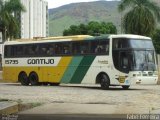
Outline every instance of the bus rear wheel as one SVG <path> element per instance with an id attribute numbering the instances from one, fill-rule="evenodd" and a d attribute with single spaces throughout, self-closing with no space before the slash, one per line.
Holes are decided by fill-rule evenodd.
<path id="1" fill-rule="evenodd" d="M 103 74 L 102 73 L 100 80 L 100 84 L 102 89 L 105 90 L 109 89 L 110 83 L 109 77 L 107 75 Z"/>
<path id="2" fill-rule="evenodd" d="M 32 86 L 36 86 L 39 85 L 39 80 L 38 76 L 35 72 L 31 72 L 33 73 L 30 73 L 29 78 L 29 80 Z"/>
<path id="3" fill-rule="evenodd" d="M 60 83 L 50 83 L 50 86 L 59 86 Z"/>
<path id="4" fill-rule="evenodd" d="M 125 90 L 129 89 L 130 86 L 126 85 L 125 85 L 121 87 Z"/>
<path id="5" fill-rule="evenodd" d="M 25 72 L 21 72 L 23 73 L 20 73 L 18 77 L 18 81 L 21 82 L 21 85 L 28 86 L 29 85 L 29 81 L 26 73 Z"/>

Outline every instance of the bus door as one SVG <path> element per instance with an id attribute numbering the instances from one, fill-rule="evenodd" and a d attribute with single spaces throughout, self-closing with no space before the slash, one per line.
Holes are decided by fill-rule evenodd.
<path id="1" fill-rule="evenodd" d="M 127 51 L 120 51 L 119 54 L 119 71 L 120 69 L 119 76 L 119 83 L 123 84 L 123 83 L 127 82 L 125 80 L 128 76 L 129 71 L 130 67 L 129 68 L 130 64 L 129 66 L 130 63 L 129 58 L 129 52 Z"/>

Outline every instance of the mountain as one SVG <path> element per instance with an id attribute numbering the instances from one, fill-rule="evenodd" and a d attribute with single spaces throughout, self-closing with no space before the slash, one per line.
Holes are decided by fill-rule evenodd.
<path id="1" fill-rule="evenodd" d="M 119 1 L 98 1 L 94 2 L 88 2 L 74 3 L 62 6 L 57 8 L 51 9 L 49 9 L 49 32 L 50 36 L 59 36 L 63 34 L 63 30 L 66 29 L 67 29 L 72 25 L 77 25 L 82 24 L 80 23 L 86 24 L 91 21 L 95 21 L 102 22 L 100 21 L 109 22 L 113 22 L 116 26 L 118 30 L 119 34 L 121 31 L 121 16 L 123 16 L 125 12 L 121 13 L 118 12 L 118 7 Z M 151 0 L 157 3 L 160 7 L 160 1 L 158 0 Z"/>
<path id="2" fill-rule="evenodd" d="M 85 24 L 91 21 L 99 21 L 112 22 L 120 29 L 121 18 L 121 14 L 118 12 L 117 7 L 119 3 L 118 1 L 97 1 L 95 2 L 90 2 L 74 3 L 62 6 L 57 8 L 51 9 L 49 11 L 49 32 L 50 36 L 56 36 L 61 35 L 63 34 L 63 30 L 69 28 L 71 24 L 72 25 L 77 25 L 81 23 Z"/>

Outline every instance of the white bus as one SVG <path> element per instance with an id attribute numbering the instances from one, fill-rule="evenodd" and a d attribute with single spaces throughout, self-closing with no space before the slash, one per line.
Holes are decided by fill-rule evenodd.
<path id="1" fill-rule="evenodd" d="M 59 85 L 60 83 L 87 84 L 99 84 L 102 89 L 107 89 L 111 86 L 121 86 L 125 89 L 129 88 L 131 84 L 156 84 L 158 79 L 157 65 L 156 60 L 156 55 L 154 47 L 151 38 L 142 36 L 134 35 L 125 35 L 112 35 L 94 36 L 84 35 L 61 37 L 56 37 L 44 38 L 32 40 L 20 40 L 5 42 L 4 47 L 3 62 L 3 76 L 4 80 L 11 82 L 21 82 L 22 85 L 38 85 L 42 83 L 54 85 Z"/>

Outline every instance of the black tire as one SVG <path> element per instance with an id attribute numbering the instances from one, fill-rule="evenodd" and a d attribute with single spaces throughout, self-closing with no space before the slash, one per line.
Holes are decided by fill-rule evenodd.
<path id="1" fill-rule="evenodd" d="M 109 77 L 107 75 L 103 74 L 102 74 L 100 78 L 100 84 L 102 89 L 105 90 L 109 89 L 110 83 Z"/>
<path id="2" fill-rule="evenodd" d="M 26 73 L 24 72 L 23 72 L 19 74 L 18 79 L 18 81 L 22 84 L 20 85 L 28 86 L 29 85 L 29 81 Z"/>
<path id="3" fill-rule="evenodd" d="M 121 87 L 126 90 L 129 89 L 130 86 L 125 85 L 123 86 Z"/>
<path id="4" fill-rule="evenodd" d="M 42 82 L 41 85 L 46 86 L 48 86 L 48 82 Z"/>
<path id="5" fill-rule="evenodd" d="M 50 83 L 50 86 L 59 86 L 60 83 Z"/>
<path id="6" fill-rule="evenodd" d="M 35 72 L 31 72 L 33 73 L 30 73 L 29 78 L 29 80 L 32 86 L 36 86 L 39 85 L 39 80 L 38 76 Z"/>

